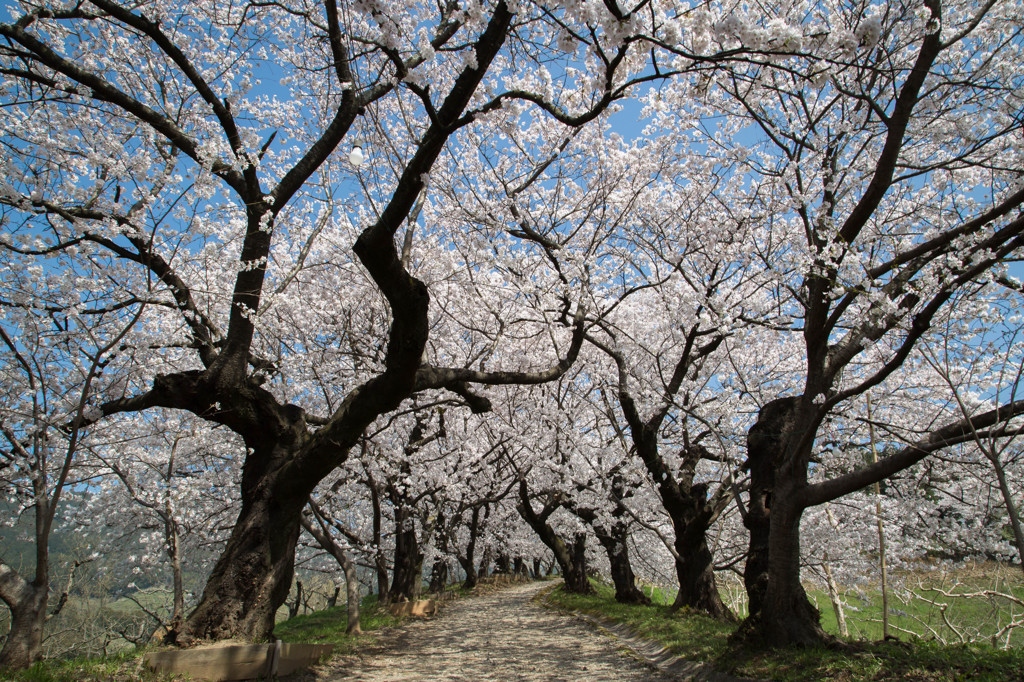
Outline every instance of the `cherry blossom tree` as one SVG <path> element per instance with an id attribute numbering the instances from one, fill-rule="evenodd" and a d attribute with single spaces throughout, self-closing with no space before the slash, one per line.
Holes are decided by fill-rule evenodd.
<path id="1" fill-rule="evenodd" d="M 788 68 L 734 70 L 708 84 L 705 101 L 735 128 L 706 136 L 721 152 L 741 158 L 764 205 L 754 256 L 776 276 L 779 317 L 802 342 L 804 367 L 792 388 L 764 405 L 750 433 L 752 543 L 748 581 L 754 611 L 747 630 L 772 643 L 820 642 L 825 636 L 800 584 L 800 519 L 806 508 L 846 495 L 978 433 L 984 437 L 1006 434 L 1004 423 L 1024 408 L 1018 401 L 978 411 L 969 420 L 949 414 L 946 421 L 929 418 L 912 442 L 873 463 L 824 480 L 808 480 L 828 419 L 845 404 L 881 384 L 905 363 L 959 292 L 991 279 L 1024 245 L 1021 220 L 1020 147 L 1012 140 L 1024 113 L 1020 96 L 1020 8 L 1011 3 L 942 3 L 929 0 L 922 5 L 814 5 L 804 22 L 821 27 L 810 45 L 818 60 L 792 59 Z M 780 26 L 767 20 L 733 14 L 717 22 L 719 41 L 749 45 Z"/>
<path id="2" fill-rule="evenodd" d="M 2 374 L 0 393 L 0 433 L 5 441 L 0 451 L 0 488 L 12 513 L 3 523 L 13 525 L 26 513 L 34 520 L 30 544 L 35 549 L 31 575 L 25 575 L 5 557 L 0 557 L 0 597 L 11 613 L 10 628 L 0 654 L 0 668 L 21 669 L 40 659 L 51 586 L 50 544 L 60 504 L 72 496 L 80 478 L 81 451 L 93 441 L 107 437 L 100 428 L 98 437 L 86 424 L 92 400 L 109 388 L 109 378 L 103 376 L 105 368 L 116 377 L 115 353 L 138 316 L 131 319 L 126 327 L 95 326 L 77 310 L 55 306 L 43 310 L 27 304 L 21 293 L 27 289 L 21 273 L 10 272 L 5 278 L 0 323 Z"/>
<path id="3" fill-rule="evenodd" d="M 1002 388 L 966 411 L 935 397 L 916 425 L 897 418 L 898 401 L 877 404 L 896 434 L 877 465 L 855 460 L 865 425 L 858 398 L 894 391 L 942 316 L 1002 287 L 1003 265 L 1024 247 L 1021 177 L 1021 9 L 1008 1 L 875 5 L 867 3 L 760 4 L 757 16 L 743 3 L 582 2 L 338 3 L 334 0 L 243 4 L 90 1 L 72 5 L 24 1 L 0 24 L 1 182 L 6 308 L 76 320 L 85 315 L 103 330 L 86 353 L 96 372 L 115 362 L 101 390 L 81 391 L 78 406 L 53 423 L 72 435 L 141 411 L 177 410 L 238 435 L 239 514 L 196 608 L 171 635 L 181 643 L 204 638 L 267 638 L 290 586 L 303 513 L 314 493 L 308 532 L 335 530 L 322 482 L 352 474 L 367 483 L 373 562 L 387 584 L 382 524 L 389 513 L 402 544 L 404 586 L 418 585 L 424 554 L 447 523 L 464 520 L 469 531 L 450 539 L 469 581 L 479 543 L 492 547 L 510 514 L 503 496 L 512 490 L 533 526 L 586 537 L 562 501 L 590 514 L 630 512 L 623 492 L 598 486 L 586 459 L 595 447 L 547 398 L 497 387 L 558 381 L 584 352 L 610 395 L 599 442 L 627 434 L 672 521 L 681 602 L 725 615 L 715 591 L 707 530 L 736 494 L 737 419 L 758 410 L 746 442 L 751 488 L 741 512 L 751 537 L 746 573 L 753 613 L 747 629 L 776 643 L 820 641 L 824 635 L 800 585 L 800 523 L 805 510 L 855 491 L 968 439 L 984 444 L 1011 434 L 1023 404 Z M 452 412 L 504 410 L 503 426 L 473 428 L 471 464 L 497 468 L 485 487 L 465 484 L 450 498 L 420 465 L 429 448 L 442 446 L 440 413 L 419 412 L 428 401 Z M 642 83 L 658 83 L 645 96 L 649 144 L 631 143 L 608 132 L 607 116 Z M 13 377 L 32 377 L 34 358 L 14 324 L 3 327 Z M 136 486 L 126 464 L 109 456 L 106 467 L 126 485 Z M 361 468 L 338 468 L 365 445 Z M 34 426 L 7 438 L 24 444 Z"/>
<path id="4" fill-rule="evenodd" d="M 647 53 L 638 46 L 639 32 L 657 19 L 610 5 L 582 13 L 530 4 L 376 6 L 305 3 L 258 5 L 151 3 L 137 7 L 100 0 L 70 7 L 25 2 L 8 23 L 0 25 L 5 127 L 3 206 L 22 221 L 3 248 L 28 260 L 63 253 L 93 277 L 110 277 L 119 284 L 106 304 L 111 315 L 126 314 L 148 301 L 155 312 L 141 326 L 151 339 L 131 348 L 138 369 L 121 396 L 100 402 L 84 424 L 103 416 L 158 407 L 184 410 L 239 433 L 245 443 L 239 519 L 199 603 L 177 634 L 180 640 L 229 637 L 266 638 L 289 587 L 301 512 L 314 486 L 346 457 L 369 423 L 416 391 L 444 387 L 465 395 L 467 383 L 550 381 L 570 364 L 583 338 L 557 332 L 557 360 L 548 372 L 497 372 L 423 364 L 430 306 L 427 287 L 412 272 L 394 243 L 427 186 L 431 169 L 448 140 L 477 119 L 526 108 L 573 128 L 593 120 L 636 81 L 663 77 L 666 72 L 642 73 Z M 352 246 L 355 259 L 325 268 L 347 277 L 355 268 L 387 311 L 373 336 L 379 359 L 345 385 L 342 398 L 324 415 L 302 399 L 309 391 L 283 388 L 287 354 L 299 345 L 275 346 L 262 330 L 276 317 L 269 309 L 309 267 L 308 254 L 327 230 Z M 372 136 L 374 150 L 388 150 L 389 168 L 336 177 L 329 162 L 344 138 Z M 323 213 L 361 182 L 366 194 L 355 226 L 344 216 Z M 558 94 L 544 75 L 552 73 L 531 46 L 557 44 L 564 69 Z M 279 73 L 287 93 L 262 81 Z"/>
<path id="5" fill-rule="evenodd" d="M 163 632 L 178 630 L 186 615 L 186 607 L 194 604 L 198 586 L 187 584 L 186 575 L 206 578 L 216 557 L 216 551 L 226 540 L 225 530 L 237 514 L 237 492 L 239 472 L 234 456 L 240 445 L 232 432 L 208 429 L 201 421 L 185 413 L 152 412 L 127 414 L 110 420 L 108 426 L 128 435 L 88 449 L 88 458 L 81 465 L 91 481 L 83 501 L 70 515 L 77 531 L 95 536 L 108 548 L 121 548 L 131 560 L 125 594 L 132 599 L 132 586 L 143 575 L 152 587 L 170 586 L 170 610 L 168 615 L 139 604 Z M 170 581 L 160 581 L 159 571 L 166 570 Z"/>

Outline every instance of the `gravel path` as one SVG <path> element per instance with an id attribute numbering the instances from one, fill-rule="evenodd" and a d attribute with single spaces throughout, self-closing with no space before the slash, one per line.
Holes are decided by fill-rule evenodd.
<path id="1" fill-rule="evenodd" d="M 669 679 L 619 649 L 615 640 L 572 617 L 542 607 L 531 600 L 547 584 L 527 583 L 445 604 L 439 615 L 432 620 L 417 620 L 380 635 L 376 643 L 357 655 L 336 657 L 309 678 L 322 682 L 424 680 L 529 682 L 538 681 L 593 682 L 630 681 L 661 682 Z"/>

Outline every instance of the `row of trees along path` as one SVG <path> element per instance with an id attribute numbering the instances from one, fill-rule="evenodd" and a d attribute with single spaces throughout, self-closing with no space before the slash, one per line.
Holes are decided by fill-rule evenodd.
<path id="1" fill-rule="evenodd" d="M 352 656 L 335 657 L 329 665 L 306 675 L 303 682 L 347 680 L 371 681 L 417 679 L 524 681 L 528 680 L 653 681 L 669 679 L 617 649 L 614 640 L 563 614 L 543 608 L 532 598 L 549 583 L 525 583 L 470 599 L 460 600 L 447 605 L 436 619 L 415 622 L 382 635 L 376 644 Z"/>
<path id="2" fill-rule="evenodd" d="M 324 532 L 355 520 L 348 511 L 393 509 L 398 560 L 391 591 L 416 588 L 426 541 L 453 528 L 446 543 L 455 548 L 465 521 L 499 526 L 494 491 L 477 492 L 471 482 L 504 480 L 517 511 L 555 553 L 570 589 L 578 571 L 564 539 L 554 537 L 564 511 L 592 527 L 604 546 L 625 547 L 627 521 L 663 539 L 678 583 L 677 605 L 732 619 L 718 594 L 715 566 L 743 566 L 749 614 L 743 632 L 775 647 L 831 640 L 803 589 L 802 552 L 808 548 L 805 520 L 829 503 L 962 447 L 1004 467 L 995 444 L 1024 434 L 1022 284 L 1012 276 L 1024 253 L 1023 4 L 1016 0 L 922 0 L 922 2 L 8 2 L 0 19 L 0 517 L 33 521 L 31 572 L 0 554 L 0 598 L 11 615 L 0 668 L 24 669 L 43 655 L 44 625 L 50 612 L 52 531 L 74 526 L 63 510 L 109 528 L 143 528 L 116 522 L 109 512 L 82 513 L 104 480 L 118 479 L 135 506 L 153 512 L 153 550 L 128 555 L 168 557 L 176 589 L 166 640 L 186 646 L 203 640 L 267 641 L 293 582 L 304 516 L 310 500 L 338 517 L 311 516 Z M 186 615 L 179 529 L 224 529 Z M 1019 474 L 998 474 L 1000 493 L 1020 551 L 1024 536 L 1013 510 Z M 630 102 L 642 110 L 644 131 L 632 140 L 612 117 Z M 152 485 L 132 484 L 129 447 L 162 479 Z M 745 529 L 722 564 L 707 533 Z M 575 556 L 584 557 L 583 526 L 569 526 Z M 433 453 L 462 420 L 461 445 Z M 945 483 L 916 488 L 915 505 Z M 195 430 L 196 448 L 168 420 Z M 629 595 L 630 571 L 614 571 Z M 187 495 L 170 481 L 193 480 Z M 428 479 L 437 493 L 411 490 Z"/>

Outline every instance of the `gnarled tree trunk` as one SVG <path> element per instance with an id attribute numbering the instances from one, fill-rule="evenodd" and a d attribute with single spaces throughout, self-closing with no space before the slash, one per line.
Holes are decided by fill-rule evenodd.
<path id="1" fill-rule="evenodd" d="M 570 551 L 567 555 L 568 560 L 564 558 L 559 562 L 563 572 L 564 590 L 576 594 L 589 594 L 595 592 L 589 581 L 586 559 L 586 533 L 581 532 L 576 534 Z M 556 559 L 559 553 L 556 552 Z"/>
<path id="2" fill-rule="evenodd" d="M 761 408 L 757 421 L 748 432 L 748 461 L 751 473 L 750 503 L 745 524 L 751 532 L 749 550 L 744 577 L 750 605 L 748 617 L 740 633 L 770 644 L 819 644 L 830 639 L 820 625 L 820 614 L 807 597 L 800 580 L 799 549 L 799 524 L 803 509 L 793 500 L 807 473 L 786 471 L 782 464 L 790 455 L 789 451 L 807 428 L 801 397 L 786 397 L 769 402 Z"/>
<path id="3" fill-rule="evenodd" d="M 802 509 L 784 499 L 777 499 L 773 502 L 771 517 L 771 538 L 768 561 L 770 578 L 759 613 L 752 617 L 758 626 L 756 636 L 768 645 L 785 646 L 796 644 L 812 646 L 819 645 L 832 639 L 820 626 L 820 614 L 808 598 L 801 583 L 799 559 L 800 555 L 799 525 Z M 776 495 L 783 496 L 787 491 L 776 486 Z"/>
<path id="4" fill-rule="evenodd" d="M 266 641 L 271 637 L 277 610 L 287 599 L 294 571 L 294 557 L 300 526 L 302 509 L 315 484 L 296 493 L 291 476 L 266 473 L 259 477 L 259 485 L 243 497 L 242 508 L 226 545 L 207 582 L 199 604 L 186 620 L 180 631 L 169 631 L 167 638 L 182 645 L 197 640 L 243 639 L 255 642 Z"/>
<path id="5" fill-rule="evenodd" d="M 560 505 L 548 503 L 539 514 L 533 509 L 525 481 L 520 481 L 520 504 L 516 507 L 522 517 L 538 535 L 541 540 L 553 553 L 563 575 L 564 589 L 569 592 L 579 594 L 589 594 L 595 592 L 587 577 L 585 558 L 586 533 L 577 533 L 571 549 L 546 521 Z"/>
<path id="6" fill-rule="evenodd" d="M 593 342 L 614 360 L 619 370 L 618 400 L 626 420 L 635 450 L 653 480 L 662 503 L 673 524 L 676 573 L 680 584 L 674 608 L 687 607 L 702 611 L 716 618 L 732 619 L 733 615 L 720 599 L 714 574 L 713 558 L 706 543 L 706 533 L 728 499 L 727 490 L 724 486 L 709 500 L 707 486 L 694 484 L 696 468 L 700 460 L 710 453 L 702 446 L 688 441 L 680 455 L 680 464 L 671 468 L 659 452 L 659 431 L 671 408 L 670 401 L 645 421 L 629 387 L 629 375 L 624 355 L 612 347 L 591 338 Z M 676 365 L 670 385 L 666 387 L 670 396 L 679 390 L 687 374 L 699 370 L 702 361 L 720 345 L 724 337 L 716 336 L 703 346 L 696 343 L 701 333 L 697 324 L 689 333 L 690 340 Z"/>
<path id="7" fill-rule="evenodd" d="M 45 577 L 41 583 L 27 581 L 5 564 L 0 564 L 0 594 L 10 610 L 11 615 L 10 630 L 0 654 L 0 669 L 19 670 L 30 666 L 42 658 L 42 645 L 48 595 L 48 582 Z"/>
<path id="8" fill-rule="evenodd" d="M 713 557 L 707 543 L 708 517 L 702 500 L 689 510 L 694 513 L 679 516 L 687 519 L 681 530 L 677 527 L 674 545 L 676 550 L 675 565 L 679 586 L 679 590 L 673 603 L 673 609 L 688 607 L 720 619 L 733 620 L 734 616 L 721 600 L 714 573 Z"/>
<path id="9" fill-rule="evenodd" d="M 401 601 L 412 601 L 418 598 L 422 585 L 423 554 L 420 550 L 413 517 L 410 509 L 403 504 L 395 509 L 395 546 L 393 575 L 388 597 L 390 602 Z"/>
<path id="10" fill-rule="evenodd" d="M 621 603 L 649 604 L 650 600 L 636 585 L 636 580 L 630 562 L 628 550 L 628 526 L 622 519 L 624 512 L 621 501 L 612 513 L 613 521 L 607 525 L 598 521 L 598 516 L 595 510 L 574 505 L 568 508 L 577 516 L 592 527 L 608 558 L 611 575 L 616 592 L 615 599 Z M 617 479 L 613 484 L 613 494 L 617 500 L 621 500 L 626 493 L 623 489 L 621 480 Z M 539 564 L 539 560 L 535 560 L 535 565 Z"/>
<path id="11" fill-rule="evenodd" d="M 760 612 L 768 586 L 769 565 L 768 561 L 771 517 L 770 512 L 776 462 L 781 461 L 786 442 L 785 435 L 793 430 L 798 398 L 786 397 L 766 403 L 759 412 L 757 422 L 749 429 L 747 438 L 748 464 L 751 478 L 748 509 L 743 523 L 750 532 L 748 553 L 744 571 L 744 581 L 749 603 L 748 612 L 751 617 Z"/>
<path id="12" fill-rule="evenodd" d="M 627 540 L 628 534 L 626 523 L 617 522 L 608 527 L 597 524 L 593 526 L 598 539 L 605 551 L 609 561 L 611 577 L 615 588 L 615 600 L 621 603 L 638 604 L 651 604 L 650 600 L 636 585 L 636 580 L 629 557 Z"/>

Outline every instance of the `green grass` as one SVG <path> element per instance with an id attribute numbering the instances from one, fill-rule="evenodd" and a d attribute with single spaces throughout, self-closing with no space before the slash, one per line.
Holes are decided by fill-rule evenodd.
<path id="1" fill-rule="evenodd" d="M 871 643 L 860 641 L 844 650 L 825 648 L 797 648 L 777 650 L 760 650 L 728 641 L 736 625 L 717 621 L 697 613 L 682 611 L 674 613 L 666 606 L 627 606 L 615 602 L 613 588 L 596 583 L 597 594 L 590 596 L 570 595 L 557 588 L 549 596 L 550 601 L 562 608 L 580 611 L 626 624 L 640 636 L 658 641 L 680 658 L 710 664 L 715 670 L 745 677 L 783 681 L 840 680 L 845 682 L 915 680 L 930 682 L 968 680 L 1000 682 L 1024 679 L 1024 650 L 1001 650 L 985 645 L 945 646 L 929 641 Z"/>
<path id="2" fill-rule="evenodd" d="M 638 635 L 659 641 L 672 649 L 678 656 L 692 660 L 706 660 L 715 656 L 727 646 L 727 639 L 734 629 L 731 625 L 697 614 L 688 614 L 684 617 L 674 616 L 667 605 L 656 604 L 648 606 L 620 604 L 614 600 L 614 588 L 595 582 L 596 595 L 579 595 L 566 593 L 560 588 L 556 588 L 548 595 L 549 599 L 560 607 L 614 620 L 626 624 Z"/>
<path id="3" fill-rule="evenodd" d="M 372 631 L 398 624 L 399 620 L 377 605 L 377 595 L 370 595 L 362 600 L 360 616 L 360 625 L 365 634 L 353 637 L 345 634 L 347 623 L 347 609 L 343 606 L 301 616 L 275 624 L 275 635 L 286 642 L 323 643 L 333 644 L 335 653 L 348 653 L 373 640 Z M 105 657 L 42 661 L 28 669 L 14 673 L 0 671 L 0 680 L 18 682 L 156 682 L 178 678 L 155 674 L 142 668 L 142 657 L 146 651 L 134 650 Z"/>
<path id="4" fill-rule="evenodd" d="M 155 682 L 173 679 L 165 675 L 160 675 L 144 669 L 142 665 L 142 651 L 113 655 L 105 658 L 53 660 L 42 661 L 25 670 L 14 673 L 0 671 L 0 680 L 23 682 Z"/>
<path id="5" fill-rule="evenodd" d="M 293 618 L 276 624 L 274 632 L 277 637 L 286 642 L 321 643 L 334 644 L 336 653 L 345 653 L 350 652 L 370 639 L 373 635 L 353 636 L 346 635 L 347 623 L 347 609 L 344 605 Z M 400 620 L 377 604 L 377 595 L 369 595 L 362 600 L 360 611 L 360 628 L 366 633 L 398 624 Z"/>
<path id="6" fill-rule="evenodd" d="M 1024 582 L 1018 569 L 1000 570 L 990 565 L 969 567 L 948 573 L 934 572 L 899 575 L 890 591 L 889 600 L 890 634 L 904 640 L 916 636 L 925 639 L 935 639 L 949 643 L 962 643 L 978 640 L 987 642 L 1006 625 L 1024 614 L 1024 606 L 995 595 L 972 597 L 949 597 L 936 592 L 936 588 L 954 594 L 977 593 L 989 590 L 1005 594 L 1024 600 Z M 861 591 L 841 589 L 849 632 L 852 639 L 880 640 L 883 636 L 881 591 L 877 587 Z M 822 625 L 826 631 L 839 635 L 839 629 L 835 612 L 826 592 L 812 589 L 807 593 L 820 609 Z M 1009 646 L 1024 647 L 1024 628 L 1009 630 Z M 945 613 L 937 604 L 946 604 Z M 1004 635 L 998 643 L 1007 643 Z"/>

